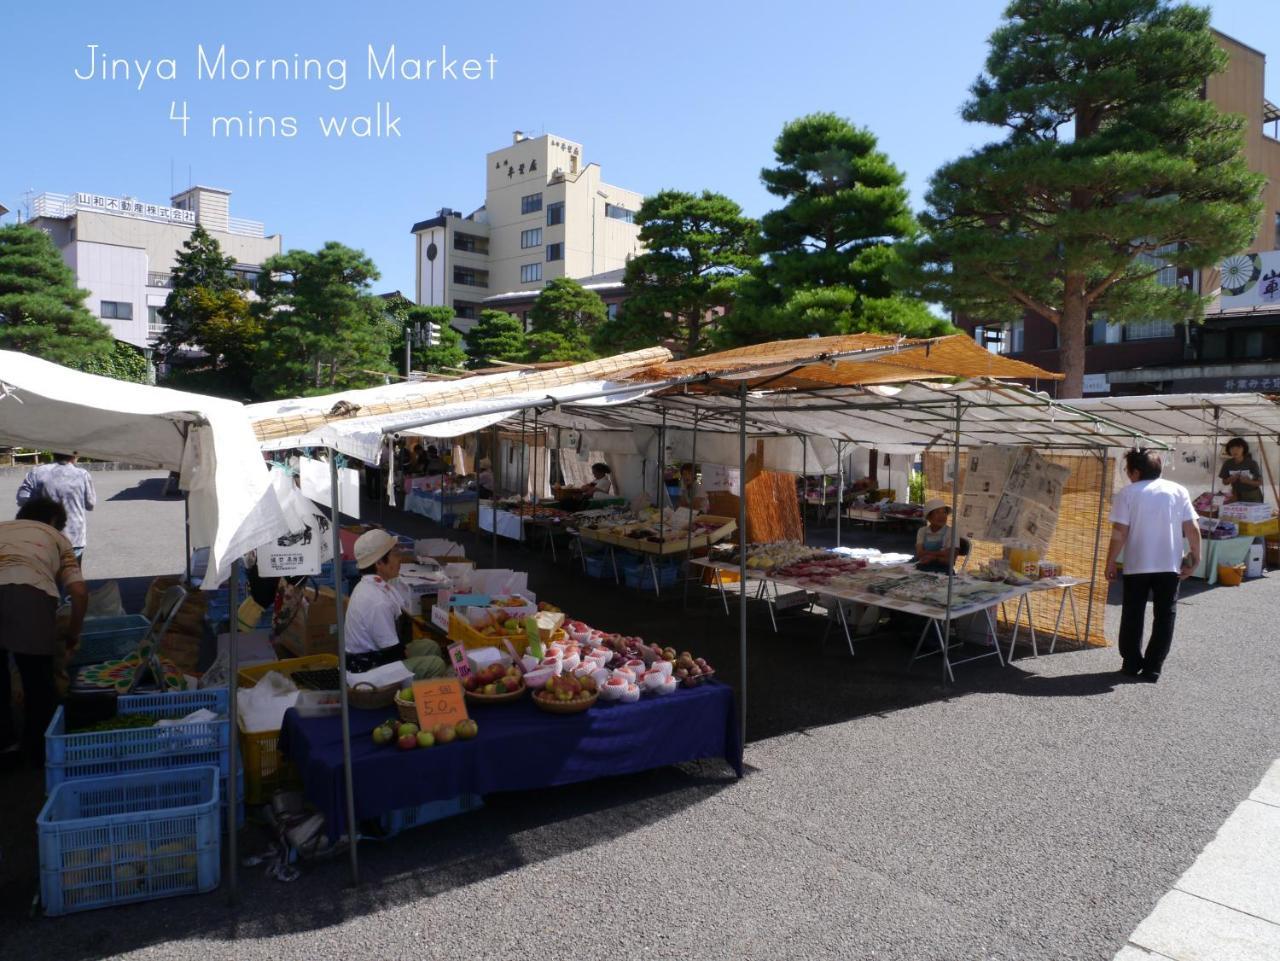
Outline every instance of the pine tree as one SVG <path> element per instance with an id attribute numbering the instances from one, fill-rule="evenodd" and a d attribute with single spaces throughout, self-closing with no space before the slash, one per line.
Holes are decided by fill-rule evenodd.
<path id="1" fill-rule="evenodd" d="M 0 349 L 19 351 L 59 364 L 80 368 L 93 364 L 108 364 L 114 352 L 115 342 L 108 327 L 91 315 L 84 305 L 88 292 L 76 287 L 74 274 L 64 261 L 51 239 L 42 231 L 24 224 L 0 227 Z"/>
<path id="2" fill-rule="evenodd" d="M 466 352 L 470 359 L 468 366 L 475 368 L 490 366 L 494 361 L 523 362 L 527 353 L 527 344 L 522 324 L 515 316 L 500 310 L 486 309 L 481 312 L 479 321 L 464 334 Z"/>
<path id="3" fill-rule="evenodd" d="M 832 113 L 815 113 L 787 123 L 773 146 L 777 165 L 760 172 L 766 189 L 785 203 L 763 217 L 756 252 L 764 256 L 738 285 L 734 307 L 720 327 L 716 339 L 725 346 L 808 336 L 871 331 L 926 336 L 948 331 L 948 323 L 930 313 L 922 302 L 899 295 L 891 275 L 899 258 L 895 245 L 916 231 L 902 173 L 877 146 L 875 135 Z"/>
<path id="4" fill-rule="evenodd" d="M 691 355 L 705 351 L 709 345 L 707 334 L 717 310 L 729 304 L 735 278 L 757 262 L 749 251 L 757 223 L 743 215 L 740 205 L 723 195 L 704 190 L 700 195 L 666 189 L 644 200 L 635 218 L 646 251 L 628 261 L 623 279 L 628 296 L 617 317 L 601 326 L 594 336 L 595 350 L 605 353 L 669 343 L 678 354 Z"/>
<path id="5" fill-rule="evenodd" d="M 254 387 L 260 396 L 287 396 L 374 385 L 393 370 L 390 360 L 392 345 L 403 335 L 379 298 L 369 293 L 369 285 L 380 276 L 375 266 L 364 253 L 330 241 L 315 253 L 295 249 L 266 260 L 257 288 L 261 300 L 252 309 L 263 325 L 263 337 L 256 353 Z"/>
<path id="6" fill-rule="evenodd" d="M 920 293 L 974 319 L 1006 321 L 1031 311 L 1058 326 L 1063 374 L 1060 396 L 1078 397 L 1083 388 L 1085 329 L 1091 314 L 1119 323 L 1135 320 L 1195 321 L 1202 315 L 1204 299 L 1193 290 L 1156 283 L 1162 266 L 1199 270 L 1247 247 L 1256 232 L 1262 178 L 1250 172 L 1241 154 L 1244 118 L 1224 115 L 1201 96 L 1206 79 L 1227 61 L 1209 30 L 1209 10 L 1163 0 L 1014 0 L 990 40 L 986 71 L 974 84 L 963 117 L 1007 130 L 1005 139 L 942 167 L 932 178 L 922 222 L 928 237 L 913 250 Z"/>
<path id="7" fill-rule="evenodd" d="M 531 361 L 588 361 L 596 356 L 591 347 L 591 337 L 607 320 L 607 308 L 599 296 L 571 278 L 558 278 L 549 282 L 539 294 L 529 312 L 528 356 Z"/>
<path id="8" fill-rule="evenodd" d="M 245 285 L 233 272 L 235 258 L 223 254 L 220 243 L 198 224 L 176 254 L 171 289 L 159 314 L 166 324 L 164 331 L 156 341 L 155 350 L 159 359 L 168 363 L 182 347 L 203 347 L 207 337 L 201 330 L 210 321 L 221 327 L 229 314 L 247 315 L 248 303 L 242 294 Z M 239 297 L 240 305 L 234 304 L 234 297 Z"/>
<path id="9" fill-rule="evenodd" d="M 466 355 L 462 345 L 462 335 L 451 325 L 455 315 L 453 309 L 447 306 L 437 305 L 433 306 L 411 306 L 406 313 L 405 321 L 416 332 L 421 331 L 421 338 L 415 338 L 412 355 L 414 369 L 429 372 L 440 372 L 446 368 L 456 369 L 462 367 L 466 361 Z M 426 341 L 428 325 L 434 325 L 435 343 L 429 345 Z"/>

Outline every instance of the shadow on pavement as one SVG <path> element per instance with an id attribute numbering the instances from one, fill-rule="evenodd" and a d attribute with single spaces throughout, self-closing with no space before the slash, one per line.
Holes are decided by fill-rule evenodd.
<path id="1" fill-rule="evenodd" d="M 134 486 L 123 490 L 110 497 L 110 501 L 123 501 L 150 500 L 167 501 L 175 499 L 178 495 L 166 493 L 169 482 L 167 478 L 146 478 Z"/>

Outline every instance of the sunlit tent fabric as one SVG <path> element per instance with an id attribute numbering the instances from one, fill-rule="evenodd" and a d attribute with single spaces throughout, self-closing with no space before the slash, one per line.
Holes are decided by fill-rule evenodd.
<path id="1" fill-rule="evenodd" d="M 0 351 L 0 444 L 77 452 L 82 456 L 181 471 L 183 487 L 188 490 L 193 547 L 208 547 L 211 551 L 205 584 L 212 588 L 224 582 L 234 559 L 287 531 L 287 525 L 269 484 L 268 472 L 240 403 L 201 395 L 114 380 L 65 368 L 21 353 Z"/>

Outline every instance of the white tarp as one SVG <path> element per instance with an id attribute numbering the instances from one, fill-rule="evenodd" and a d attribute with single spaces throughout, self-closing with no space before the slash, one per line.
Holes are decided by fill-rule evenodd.
<path id="1" fill-rule="evenodd" d="M 210 549 L 206 586 L 217 587 L 226 580 L 232 561 L 255 547 L 287 532 L 286 522 L 269 483 L 268 470 L 240 403 L 205 396 L 116 380 L 71 370 L 21 353 L 0 350 L 0 442 L 11 445 L 77 452 L 84 456 L 182 471 L 182 485 L 189 493 L 192 547 Z"/>

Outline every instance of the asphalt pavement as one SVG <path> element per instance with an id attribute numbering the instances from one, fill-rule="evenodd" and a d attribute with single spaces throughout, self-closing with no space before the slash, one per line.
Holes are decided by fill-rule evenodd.
<path id="1" fill-rule="evenodd" d="M 38 795 L 38 782 L 13 777 L 0 784 L 6 854 L 0 865 L 0 957 L 201 959 L 420 958 L 826 958 L 928 961 L 1112 958 L 1280 755 L 1275 613 L 1280 607 L 1280 573 L 1236 588 L 1209 588 L 1192 581 L 1180 606 L 1176 641 L 1159 684 L 1122 683 L 1114 647 L 959 666 L 955 685 L 938 684 L 936 665 L 907 670 L 908 647 L 892 639 L 866 641 L 851 659 L 841 643 L 822 644 L 823 622 L 801 615 L 786 619 L 775 635 L 762 608 L 751 605 L 747 777 L 736 781 L 720 762 L 706 762 L 546 791 L 490 796 L 480 811 L 361 847 L 363 885 L 349 889 L 345 859 L 311 866 L 290 885 L 242 868 L 240 904 L 230 909 L 222 893 L 31 922 L 22 911 L 34 883 L 11 852 Z M 499 562 L 529 569 L 534 590 L 591 624 L 691 648 L 716 664 L 723 680 L 737 684 L 737 624 L 709 593 L 685 610 L 678 591 L 663 600 L 581 577 L 565 563 L 503 542 Z M 139 578 L 181 568 L 181 506 L 133 473 L 100 477 L 101 504 L 90 522 L 89 575 Z M 427 521 L 383 511 L 387 521 L 407 533 L 438 534 Z M 482 564 L 489 563 L 488 539 L 468 547 Z M 0 477 L 0 504 L 18 481 Z M 1108 636 L 1113 638 L 1118 606 L 1108 609 Z"/>

